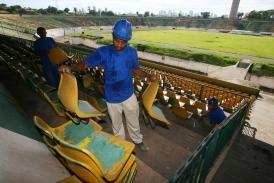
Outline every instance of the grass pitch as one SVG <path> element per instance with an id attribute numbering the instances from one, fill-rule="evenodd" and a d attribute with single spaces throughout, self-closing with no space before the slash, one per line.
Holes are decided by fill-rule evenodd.
<path id="1" fill-rule="evenodd" d="M 149 30 L 147 31 L 134 31 L 133 37 L 133 41 L 146 41 L 152 43 L 158 43 L 170 45 L 179 47 L 185 46 L 205 49 L 212 50 L 218 50 L 216 51 L 235 53 L 254 56 L 274 59 L 274 37 L 266 36 L 259 36 L 241 35 L 229 34 L 213 32 L 201 31 L 179 30 Z"/>

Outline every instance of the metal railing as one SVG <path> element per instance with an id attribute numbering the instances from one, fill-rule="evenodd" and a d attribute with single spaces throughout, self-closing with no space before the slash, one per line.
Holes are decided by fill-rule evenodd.
<path id="1" fill-rule="evenodd" d="M 212 130 L 208 136 L 203 139 L 203 140 L 193 153 L 189 156 L 177 170 L 174 175 L 170 179 L 169 183 L 193 183 L 195 182 L 200 183 L 205 182 L 206 177 L 212 167 L 218 156 L 227 145 L 230 141 L 237 128 L 241 126 L 245 118 L 246 112 L 248 109 L 248 102 L 247 102 L 242 106 L 224 121 L 220 125 L 220 126 Z"/>

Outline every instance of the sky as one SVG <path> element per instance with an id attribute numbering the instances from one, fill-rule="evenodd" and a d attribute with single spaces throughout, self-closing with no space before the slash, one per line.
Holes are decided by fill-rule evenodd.
<path id="1" fill-rule="evenodd" d="M 64 10 L 65 8 L 69 8 L 71 12 L 75 6 L 78 10 L 83 8 L 86 12 L 89 5 L 91 9 L 95 6 L 97 10 L 99 9 L 103 10 L 106 8 L 115 12 L 116 13 L 137 13 L 135 12 L 143 13 L 147 11 L 158 14 L 161 9 L 167 12 L 170 10 L 179 13 L 180 11 L 183 13 L 188 13 L 191 11 L 194 13 L 198 13 L 208 11 L 219 16 L 224 15 L 228 15 L 230 11 L 232 0 L 167 0 L 103 0 L 41 0 L 0 0 L 0 3 L 4 3 L 8 6 L 15 5 L 19 5 L 22 7 L 29 7 L 37 9 L 43 8 L 47 8 L 49 6 L 53 6 L 59 9 Z M 239 12 L 247 13 L 253 10 L 263 10 L 274 9 L 274 0 L 241 0 L 239 7 Z"/>

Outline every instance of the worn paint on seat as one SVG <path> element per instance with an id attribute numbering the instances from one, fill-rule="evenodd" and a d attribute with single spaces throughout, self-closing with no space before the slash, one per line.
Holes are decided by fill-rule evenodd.
<path id="1" fill-rule="evenodd" d="M 88 125 L 80 123 L 79 125 L 75 125 L 74 123 L 70 123 L 64 127 L 64 131 L 62 132 L 61 137 L 66 141 L 73 144 L 76 144 L 80 142 L 87 137 L 91 135 L 95 131 L 93 126 L 92 125 Z"/>
<path id="2" fill-rule="evenodd" d="M 104 168 L 106 172 L 107 172 L 112 169 L 114 165 L 118 162 L 121 162 L 126 152 L 124 147 L 120 145 L 119 146 L 110 140 L 109 136 L 106 136 L 102 134 L 98 133 L 93 133 L 90 137 L 84 140 L 79 146 L 88 150 L 93 153 L 100 162 Z"/>

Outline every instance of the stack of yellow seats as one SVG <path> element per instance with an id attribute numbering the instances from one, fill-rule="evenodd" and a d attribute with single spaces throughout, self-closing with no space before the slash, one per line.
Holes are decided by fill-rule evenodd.
<path id="1" fill-rule="evenodd" d="M 103 183 L 104 182 L 133 182 L 134 180 L 137 168 L 136 166 L 135 157 L 132 153 L 134 149 L 134 144 L 109 134 L 101 131 L 101 127 L 93 121 L 90 121 L 87 125 L 80 123 L 79 125 L 75 125 L 71 120 L 58 127 L 54 128 L 50 127 L 47 123 L 37 116 L 35 116 L 34 121 L 37 128 L 42 132 L 44 140 L 54 155 L 56 155 L 66 167 L 72 171 L 81 181 L 94 183 L 99 182 Z"/>

